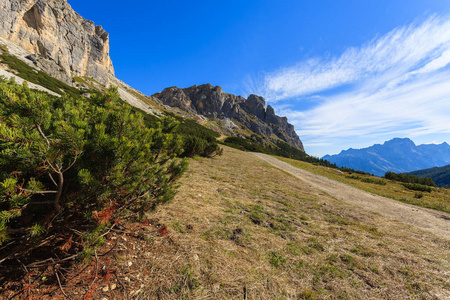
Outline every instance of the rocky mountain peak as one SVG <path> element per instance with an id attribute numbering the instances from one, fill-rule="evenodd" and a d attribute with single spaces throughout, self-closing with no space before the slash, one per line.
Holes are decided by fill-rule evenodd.
<path id="1" fill-rule="evenodd" d="M 394 138 L 390 140 L 385 142 L 384 145 L 387 146 L 407 146 L 414 147 L 416 146 L 414 142 L 408 138 Z"/>
<path id="2" fill-rule="evenodd" d="M 86 76 L 91 77 L 104 84 L 109 83 L 110 76 L 114 76 L 114 70 L 109 54 L 109 34 L 101 27 L 82 17 L 73 10 L 66 0 L 2 0 L 0 7 L 0 36 L 22 47 L 34 55 L 29 57 L 34 63 L 51 75 L 70 84 L 73 76 Z"/>
<path id="3" fill-rule="evenodd" d="M 260 120 L 265 121 L 266 113 L 266 106 L 265 99 L 262 97 L 252 94 L 246 99 L 246 101 L 241 104 L 241 107 L 247 112 L 259 118 Z"/>
<path id="4" fill-rule="evenodd" d="M 185 112 L 198 116 L 219 120 L 219 124 L 227 124 L 220 128 L 224 134 L 239 135 L 239 128 L 243 131 L 248 130 L 265 137 L 267 141 L 276 142 L 276 140 L 281 140 L 299 149 L 304 150 L 301 140 L 295 132 L 293 125 L 288 123 L 287 118 L 276 116 L 274 109 L 270 106 L 266 107 L 266 103 L 264 98 L 253 94 L 246 98 L 223 92 L 221 87 L 208 84 L 204 84 L 199 86 L 195 85 L 187 88 L 182 89 L 175 87 L 166 88 L 161 92 L 157 93 L 152 96 L 158 100 L 163 104 L 173 108 L 178 108 Z"/>

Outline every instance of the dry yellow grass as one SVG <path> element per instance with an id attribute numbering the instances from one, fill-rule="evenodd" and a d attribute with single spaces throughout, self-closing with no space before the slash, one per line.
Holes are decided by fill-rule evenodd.
<path id="1" fill-rule="evenodd" d="M 168 236 L 159 236 L 149 229 L 139 255 L 128 258 L 125 250 L 118 258 L 118 263 L 125 265 L 132 261 L 134 279 L 143 284 L 134 296 L 141 299 L 425 299 L 444 299 L 450 296 L 450 242 L 427 233 L 373 213 L 345 204 L 311 188 L 298 179 L 275 168 L 247 153 L 225 147 L 223 156 L 210 159 L 191 159 L 189 170 L 182 180 L 178 195 L 170 204 L 162 206 L 148 216 L 150 223 L 159 228 L 166 224 L 169 232 Z"/>
<path id="2" fill-rule="evenodd" d="M 319 175 L 341 182 L 345 183 L 366 191 L 385 197 L 411 204 L 434 209 L 450 213 L 450 189 L 442 188 L 433 188 L 431 193 L 414 191 L 406 188 L 399 182 L 383 179 L 373 176 L 357 174 L 355 173 L 351 175 L 345 172 L 341 172 L 336 169 L 323 167 L 300 161 L 281 157 L 277 157 L 277 158 L 294 166 L 315 174 Z M 364 182 L 360 179 L 366 179 L 385 182 L 385 185 Z"/>

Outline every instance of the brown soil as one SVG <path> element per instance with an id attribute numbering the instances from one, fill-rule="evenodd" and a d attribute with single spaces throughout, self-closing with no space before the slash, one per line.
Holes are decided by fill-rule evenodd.
<path id="1" fill-rule="evenodd" d="M 313 174 L 304 170 L 294 167 L 289 164 L 279 160 L 277 158 L 261 153 L 253 153 L 258 157 L 278 168 L 293 175 L 308 184 L 312 187 L 324 192 L 337 199 L 346 202 L 400 221 L 405 223 L 433 233 L 443 238 L 450 239 L 450 214 L 407 204 L 394 200 L 369 193 L 345 184 L 330 179 L 322 176 Z"/>

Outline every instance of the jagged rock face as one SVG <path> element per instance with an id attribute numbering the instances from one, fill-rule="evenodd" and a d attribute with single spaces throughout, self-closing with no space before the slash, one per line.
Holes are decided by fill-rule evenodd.
<path id="1" fill-rule="evenodd" d="M 5 38 L 21 46 L 37 56 L 31 58 L 51 75 L 66 82 L 71 81 L 72 76 L 89 76 L 104 84 L 108 83 L 109 79 L 114 73 L 112 62 L 109 56 L 109 34 L 100 26 L 95 26 L 93 22 L 85 19 L 75 12 L 65 0 L 1 0 L 0 5 L 0 36 Z"/>
<path id="2" fill-rule="evenodd" d="M 240 123 L 243 129 L 249 129 L 254 132 L 265 137 L 269 140 L 274 141 L 273 136 L 277 136 L 278 138 L 295 147 L 304 151 L 302 143 L 295 131 L 293 126 L 287 122 L 287 118 L 277 116 L 271 106 L 265 107 L 265 101 L 263 97 L 251 95 L 246 99 L 240 96 L 224 93 L 221 87 L 206 84 L 182 89 L 175 87 L 166 88 L 162 92 L 157 93 L 152 96 L 164 104 L 172 107 L 176 107 L 191 114 L 200 115 L 210 118 L 217 118 L 225 120 L 233 119 Z"/>
<path id="3" fill-rule="evenodd" d="M 264 98 L 253 94 L 251 94 L 247 99 L 246 101 L 241 104 L 241 107 L 247 112 L 254 115 L 264 122 L 266 115 L 265 101 Z"/>

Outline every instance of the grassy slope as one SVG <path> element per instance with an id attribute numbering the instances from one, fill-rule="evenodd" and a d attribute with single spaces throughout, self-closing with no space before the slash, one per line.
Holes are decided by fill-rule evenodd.
<path id="1" fill-rule="evenodd" d="M 191 159 L 189 170 L 182 179 L 178 194 L 173 201 L 148 214 L 148 221 L 141 223 L 122 222 L 107 235 L 105 245 L 88 265 L 63 266 L 60 271 L 61 285 L 57 280 L 53 268 L 23 270 L 24 281 L 12 281 L 0 289 L 0 298 L 8 298 L 17 292 L 25 298 L 28 293 L 38 299 L 65 299 L 64 292 L 72 298 L 106 299 L 246 299 L 279 299 L 445 299 L 450 297 L 450 242 L 384 217 L 343 203 L 310 187 L 298 179 L 267 164 L 248 153 L 226 147 L 223 156 L 210 159 Z M 32 282 L 30 290 L 25 283 L 27 276 Z"/>
<path id="2" fill-rule="evenodd" d="M 5 47 L 1 47 L 0 49 L 2 53 L 0 53 L 0 63 L 3 63 L 9 66 L 9 68 L 16 71 L 16 75 L 28 81 L 42 86 L 56 93 L 60 94 L 67 93 L 73 96 L 78 96 L 81 92 L 75 88 L 68 85 L 54 78 L 42 71 L 38 71 L 28 65 L 24 62 L 18 58 L 8 53 Z"/>
<path id="3" fill-rule="evenodd" d="M 327 168 L 295 160 L 279 157 L 278 158 L 294 166 L 319 175 L 348 184 L 363 190 L 379 195 L 411 204 L 434 209 L 450 213 L 450 189 L 438 188 L 432 188 L 432 193 L 412 191 L 406 188 L 401 183 L 372 176 L 367 175 L 355 174 L 350 175 L 331 168 Z M 361 179 L 366 179 L 385 182 L 385 185 L 376 184 L 372 183 L 362 182 Z M 359 177 L 359 179 L 354 178 Z"/>
<path id="4" fill-rule="evenodd" d="M 225 147 L 224 156 L 212 159 L 192 160 L 188 174 L 183 179 L 179 193 L 172 203 L 161 207 L 149 216 L 152 224 L 168 225 L 169 237 L 150 235 L 151 251 L 134 258 L 133 264 L 139 264 L 140 269 L 133 272 L 149 274 L 142 282 L 141 296 L 178 299 L 184 297 L 219 299 L 243 298 L 246 292 L 248 299 L 320 299 L 331 298 L 354 299 L 432 299 L 436 295 L 450 296 L 450 283 L 448 279 L 450 246 L 449 242 L 373 213 L 366 212 L 335 200 L 310 188 L 299 180 L 258 160 L 249 154 Z M 120 259 L 125 262 L 134 257 L 125 255 Z"/>

